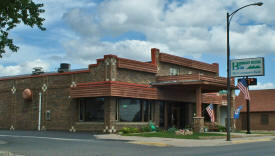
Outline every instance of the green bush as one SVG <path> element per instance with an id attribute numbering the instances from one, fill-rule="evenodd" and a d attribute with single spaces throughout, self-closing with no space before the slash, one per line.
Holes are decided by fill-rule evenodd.
<path id="1" fill-rule="evenodd" d="M 169 133 L 175 133 L 178 129 L 174 127 L 170 128 L 168 130 Z"/>
<path id="2" fill-rule="evenodd" d="M 134 133 L 138 133 L 140 131 L 136 128 L 126 127 L 124 127 L 119 131 L 122 132 L 124 134 Z"/>
<path id="3" fill-rule="evenodd" d="M 123 127 L 120 131 L 124 134 L 126 134 L 130 133 L 130 128 L 128 127 Z"/>
<path id="4" fill-rule="evenodd" d="M 226 131 L 226 127 L 221 125 L 218 125 L 218 130 L 221 132 L 225 132 Z"/>
<path id="5" fill-rule="evenodd" d="M 158 127 L 156 127 L 156 132 L 159 132 L 160 130 L 160 128 Z"/>
<path id="6" fill-rule="evenodd" d="M 144 132 L 151 132 L 151 129 L 149 125 L 145 126 L 142 126 L 141 131 Z"/>
<path id="7" fill-rule="evenodd" d="M 130 128 L 130 133 L 138 133 L 139 132 L 138 128 Z"/>

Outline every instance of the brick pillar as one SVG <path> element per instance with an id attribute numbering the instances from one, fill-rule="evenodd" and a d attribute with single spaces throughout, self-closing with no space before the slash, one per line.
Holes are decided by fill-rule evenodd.
<path id="1" fill-rule="evenodd" d="M 110 133 L 115 133 L 116 131 L 116 97 L 105 97 L 104 100 L 104 122 L 105 132 Z"/>
<path id="2" fill-rule="evenodd" d="M 202 99 L 201 86 L 200 86 L 196 88 L 196 117 L 192 118 L 194 119 L 194 132 L 203 132 L 204 122 L 204 117 L 202 117 L 202 109 L 201 111 L 202 103 Z"/>
<path id="3" fill-rule="evenodd" d="M 105 63 L 104 61 L 105 65 L 105 81 L 117 81 L 117 57 L 113 55 L 105 55 L 104 57 Z"/>
<path id="4" fill-rule="evenodd" d="M 152 48 L 151 51 L 151 55 L 152 63 L 156 65 L 160 64 L 159 63 L 159 53 L 160 53 L 159 49 L 155 48 Z"/>
<path id="5" fill-rule="evenodd" d="M 201 87 L 200 86 L 196 88 L 196 117 L 202 117 L 202 109 L 201 111 L 202 105 L 202 98 Z"/>
<path id="6" fill-rule="evenodd" d="M 153 64 L 158 67 L 157 68 L 158 72 L 157 74 L 158 76 L 159 72 L 160 67 L 159 66 L 160 62 L 159 64 L 160 60 L 159 62 L 159 56 L 160 52 L 159 49 L 153 48 L 151 50 L 151 56 L 152 64 Z"/>
<path id="7" fill-rule="evenodd" d="M 202 133 L 204 130 L 203 131 L 204 123 L 204 117 L 193 117 L 194 121 L 194 132 L 198 133 Z"/>

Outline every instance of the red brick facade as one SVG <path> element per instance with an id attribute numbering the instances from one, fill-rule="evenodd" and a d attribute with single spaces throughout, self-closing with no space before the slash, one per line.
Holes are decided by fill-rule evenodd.
<path id="1" fill-rule="evenodd" d="M 275 130 L 275 89 L 269 89 L 265 90 L 251 90 L 249 91 L 251 99 L 250 104 L 250 121 L 251 129 L 254 130 Z M 236 120 L 236 125 L 237 129 L 241 129 L 245 130 L 246 128 L 246 113 L 247 109 L 246 106 L 246 102 L 242 93 L 240 93 L 238 97 L 236 99 L 236 106 L 241 106 L 242 104 L 243 108 L 241 111 L 240 117 L 241 118 Z"/>
<path id="2" fill-rule="evenodd" d="M 0 125 L 0 129 L 37 129 L 38 121 L 39 93 L 41 93 L 42 107 L 41 128 L 47 130 L 94 131 L 107 131 L 112 132 L 125 126 L 139 127 L 148 124 L 142 116 L 142 122 L 119 122 L 118 117 L 119 109 L 117 106 L 120 98 L 140 99 L 142 103 L 151 102 L 150 115 L 150 119 L 158 126 L 162 121 L 167 129 L 169 125 L 170 120 L 169 109 L 183 118 L 184 118 L 184 125 L 193 124 L 193 114 L 197 114 L 196 128 L 200 129 L 203 125 L 203 118 L 200 111 L 203 103 L 210 103 L 222 105 L 221 96 L 205 95 L 202 93 L 215 92 L 226 88 L 226 79 L 218 76 L 219 73 L 218 64 L 208 64 L 159 52 L 159 50 L 155 48 L 151 50 L 152 61 L 148 62 L 142 62 L 118 57 L 114 55 L 105 55 L 103 59 L 97 59 L 97 64 L 91 64 L 87 70 L 83 70 L 60 73 L 48 73 L 37 75 L 32 75 L 8 77 L 0 78 L 0 114 L 1 112 Z M 80 101 L 84 98 L 104 98 L 104 122 L 80 122 Z M 25 89 L 29 89 L 32 93 L 32 98 L 27 100 L 22 97 L 22 93 Z M 178 75 L 170 75 L 171 68 L 176 69 Z M 164 112 L 161 113 L 161 103 L 163 103 Z M 141 104 L 142 110 L 145 104 Z M 164 121 L 160 118 L 164 115 Z M 50 112 L 50 119 L 48 116 Z"/>

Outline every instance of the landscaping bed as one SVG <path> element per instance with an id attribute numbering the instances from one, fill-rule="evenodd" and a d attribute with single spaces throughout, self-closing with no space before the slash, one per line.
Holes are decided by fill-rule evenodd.
<path id="1" fill-rule="evenodd" d="M 177 134 L 166 131 L 161 131 L 159 132 L 151 132 L 135 133 L 122 134 L 120 135 L 127 136 L 134 136 L 151 137 L 156 137 L 169 138 L 186 139 L 212 139 L 223 138 L 227 135 L 223 134 L 215 133 L 194 133 L 191 135 L 177 135 Z"/>

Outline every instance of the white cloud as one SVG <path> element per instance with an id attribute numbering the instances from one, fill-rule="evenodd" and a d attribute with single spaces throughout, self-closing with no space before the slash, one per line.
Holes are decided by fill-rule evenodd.
<path id="1" fill-rule="evenodd" d="M 80 9 L 74 9 L 64 14 L 64 18 L 73 29 L 80 34 L 80 39 L 93 41 L 94 47 L 101 47 L 105 43 L 101 43 L 100 39 L 105 36 L 117 36 L 130 31 L 134 31 L 139 32 L 145 35 L 148 43 L 157 43 L 163 45 L 175 54 L 180 56 L 189 55 L 196 57 L 200 57 L 204 53 L 225 54 L 226 48 L 226 36 L 225 17 L 227 8 L 233 8 L 233 10 L 245 4 L 252 3 L 246 0 L 241 1 L 227 0 L 211 0 L 206 3 L 202 0 L 184 1 L 186 2 L 173 1 L 169 3 L 167 0 L 133 0 L 129 1 L 123 0 L 111 0 L 101 2 L 96 8 L 97 11 L 91 14 L 88 14 Z M 262 10 L 269 13 L 274 12 L 270 7 L 265 7 L 247 11 L 245 15 L 240 12 L 239 17 L 234 17 L 231 24 L 230 37 L 232 56 L 248 56 L 246 55 L 262 56 L 266 54 L 275 52 L 275 35 L 275 31 L 273 27 L 259 23 L 264 21 L 264 16 L 257 16 L 255 19 L 256 25 L 241 25 L 236 22 L 241 21 L 246 18 L 251 21 L 253 16 Z M 107 45 L 115 48 L 117 43 L 113 42 Z M 266 0 L 267 5 L 274 2 Z M 272 22 L 275 18 L 269 16 Z M 67 44 L 63 44 L 68 50 Z M 80 42 L 79 40 L 71 42 Z M 80 49 L 75 46 L 74 49 Z M 114 49 L 115 51 L 119 51 L 119 49 Z M 95 50 L 91 53 L 97 53 Z M 131 57 L 134 58 L 133 54 Z"/>
<path id="2" fill-rule="evenodd" d="M 70 9 L 78 8 L 87 9 L 87 8 L 92 10 L 92 8 L 96 6 L 96 3 L 92 2 L 88 0 L 66 0 L 46 0 L 48 1 L 35 0 L 39 3 L 43 3 L 44 5 L 43 9 L 45 10 L 45 13 L 41 14 L 46 20 L 45 19 L 45 24 L 46 26 L 54 23 L 60 21 L 60 19 L 62 19 L 63 14 L 66 12 Z"/>
<path id="3" fill-rule="evenodd" d="M 54 40 L 62 45 L 59 49 L 51 48 L 51 44 L 47 48 L 22 44 L 21 43 L 19 52 L 2 60 L 6 64 L 16 64 L 19 59 L 22 62 L 31 61 L 38 58 L 51 64 L 51 70 L 55 60 L 55 66 L 62 61 L 71 62 L 78 65 L 86 65 L 95 62 L 97 58 L 101 58 L 105 54 L 114 54 L 123 57 L 145 61 L 150 59 L 150 49 L 154 47 L 158 48 L 162 51 L 181 56 L 192 56 L 199 59 L 203 54 L 226 55 L 226 13 L 228 9 L 230 12 L 246 4 L 252 3 L 250 0 L 208 0 L 206 4 L 204 0 L 189 0 L 183 1 L 171 0 L 104 0 L 97 3 L 89 0 L 58 0 L 60 1 L 51 0 L 45 1 L 37 0 L 37 2 L 44 3 L 46 12 L 42 15 L 46 18 L 46 26 L 52 26 L 56 24 L 56 27 L 50 27 L 46 33 L 52 34 L 45 36 L 45 40 Z M 261 7 L 250 7 L 237 13 L 231 22 L 230 33 L 231 55 L 240 57 L 249 56 L 261 56 L 275 52 L 275 29 L 273 26 L 275 20 L 275 16 L 269 16 L 275 14 L 274 4 L 274 0 L 264 0 L 264 5 Z M 144 41 L 136 39 L 130 40 L 118 38 L 128 32 L 137 32 L 144 35 L 146 39 Z M 115 40 L 110 42 L 103 41 L 107 37 L 114 38 L 119 37 Z M 57 25 L 64 22 L 68 25 Z M 24 40 L 24 36 L 20 39 Z"/>
<path id="4" fill-rule="evenodd" d="M 30 74 L 32 71 L 34 67 L 43 67 L 44 71 L 50 70 L 49 69 L 49 64 L 39 59 L 29 62 L 24 62 L 17 65 L 4 66 L 0 65 L 0 76 L 14 75 L 25 74 Z"/>
<path id="5" fill-rule="evenodd" d="M 105 55 L 110 54 L 114 54 L 120 57 L 129 58 L 142 61 L 150 61 L 151 57 L 150 53 L 150 49 L 153 47 L 158 47 L 162 50 L 167 51 L 165 52 L 170 51 L 166 46 L 158 43 L 153 43 L 145 41 L 134 40 L 130 40 L 120 41 L 115 43 L 105 42 L 97 43 L 99 42 L 92 42 L 89 40 L 75 40 L 68 42 L 64 43 L 64 47 L 66 48 L 67 54 L 66 59 L 71 60 L 75 63 L 81 64 L 86 66 L 87 65 L 93 63 L 95 63 L 96 59 L 101 58 Z"/>
<path id="6" fill-rule="evenodd" d="M 256 86 L 250 86 L 249 88 L 250 90 L 254 90 L 269 89 L 275 89 L 275 85 L 274 84 L 270 82 L 264 83 L 258 82 Z"/>

